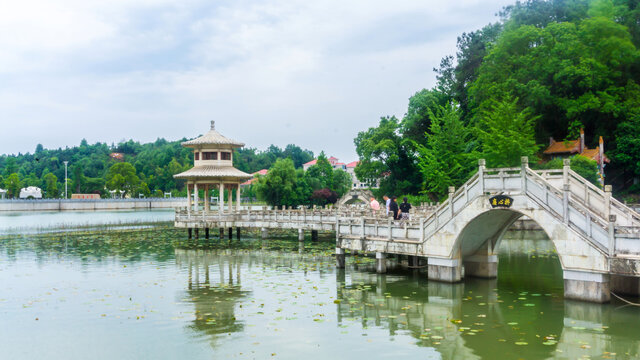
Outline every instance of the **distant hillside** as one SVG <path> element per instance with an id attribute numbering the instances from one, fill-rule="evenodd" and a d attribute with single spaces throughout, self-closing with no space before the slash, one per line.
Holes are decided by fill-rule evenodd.
<path id="1" fill-rule="evenodd" d="M 120 163 L 129 163 L 133 167 L 121 166 L 112 169 L 112 174 L 116 168 L 130 173 L 121 173 L 125 177 L 136 178 L 135 186 L 130 189 L 132 194 L 143 193 L 147 195 L 162 192 L 171 192 L 175 195 L 184 192 L 184 183 L 173 179 L 173 175 L 191 167 L 193 162 L 191 149 L 183 148 L 180 144 L 184 139 L 173 141 L 159 139 L 154 142 L 142 144 L 132 140 L 114 145 L 104 143 L 88 144 L 85 139 L 77 146 L 69 148 L 45 149 L 39 144 L 33 153 L 0 156 L 0 187 L 9 190 L 9 196 L 16 196 L 21 187 L 37 186 L 45 190 L 46 197 L 54 198 L 62 195 L 64 190 L 64 161 L 68 161 L 69 193 L 99 193 L 109 195 L 105 189 L 110 179 L 109 172 L 113 165 Z M 254 148 L 245 148 L 235 152 L 234 165 L 242 171 L 252 173 L 264 168 L 269 168 L 277 159 L 290 157 L 297 168 L 314 157 L 311 151 L 302 149 L 295 145 L 288 145 L 285 150 L 273 145 L 262 152 Z"/>

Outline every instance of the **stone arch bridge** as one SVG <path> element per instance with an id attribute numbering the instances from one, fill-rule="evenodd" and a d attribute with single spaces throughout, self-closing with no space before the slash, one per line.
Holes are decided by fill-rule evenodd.
<path id="1" fill-rule="evenodd" d="M 360 203 L 369 204 L 370 198 L 374 197 L 372 192 L 368 189 L 353 189 L 349 191 L 338 200 L 336 204 L 339 207 L 350 204 L 356 204 Z"/>
<path id="2" fill-rule="evenodd" d="M 304 230 L 333 230 L 336 235 L 336 262 L 339 267 L 344 267 L 345 250 L 375 252 L 378 273 L 386 271 L 385 258 L 388 254 L 408 255 L 412 259 L 427 258 L 428 279 L 446 282 L 456 282 L 467 276 L 492 278 L 497 276 L 498 261 L 496 251 L 505 232 L 518 218 L 526 217 L 536 222 L 545 232 L 555 247 L 563 270 L 565 298 L 597 302 L 609 302 L 611 290 L 629 294 L 640 294 L 640 215 L 612 197 L 609 185 L 602 191 L 571 170 L 567 161 L 561 170 L 533 170 L 529 168 L 527 159 L 523 157 L 522 166 L 514 168 L 486 169 L 484 160 L 480 160 L 477 173 L 458 189 L 449 188 L 449 197 L 432 211 L 413 213 L 410 221 L 400 223 L 381 216 L 374 216 L 366 210 L 354 211 L 335 209 L 276 209 L 244 210 L 222 215 L 199 212 L 197 208 L 177 210 L 175 227 L 203 229 L 233 227 L 257 227 L 263 229 L 263 234 L 270 228 L 298 229 L 303 240 Z"/>

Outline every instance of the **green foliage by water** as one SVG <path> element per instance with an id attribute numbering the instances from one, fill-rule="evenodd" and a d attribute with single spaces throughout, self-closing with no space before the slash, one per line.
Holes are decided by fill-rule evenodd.
<path id="1" fill-rule="evenodd" d="M 428 194 L 435 199 L 444 197 L 448 186 L 460 186 L 473 170 L 461 163 L 484 157 L 489 167 L 509 167 L 519 165 L 521 156 L 528 156 L 532 163 L 543 158 L 540 153 L 548 144 L 550 135 L 559 141 L 578 138 L 580 127 L 585 129 L 587 147 L 596 149 L 600 135 L 604 138 L 606 154 L 612 161 L 605 169 L 606 181 L 619 191 L 628 188 L 640 174 L 640 50 L 640 7 L 636 1 L 622 0 L 527 0 L 504 8 L 500 13 L 500 21 L 459 37 L 456 55 L 444 57 L 436 70 L 438 82 L 434 88 L 420 90 L 410 98 L 405 118 L 383 117 L 377 126 L 359 133 L 354 141 L 361 161 L 355 172 L 360 179 L 382 178 L 381 191 L 390 194 Z M 578 167 L 593 182 L 593 163 Z M 444 139 L 446 133 L 453 139 Z"/>

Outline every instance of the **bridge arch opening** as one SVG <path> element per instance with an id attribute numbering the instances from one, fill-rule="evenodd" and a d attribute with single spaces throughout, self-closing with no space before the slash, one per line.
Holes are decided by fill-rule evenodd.
<path id="1" fill-rule="evenodd" d="M 497 285 L 504 286 L 521 291 L 563 292 L 563 267 L 559 255 L 556 250 L 556 245 L 545 225 L 527 216 L 521 212 L 509 209 L 493 209 L 482 213 L 470 220 L 460 233 L 457 240 L 457 247 L 462 267 L 461 277 L 498 278 Z"/>
<path id="2" fill-rule="evenodd" d="M 370 190 L 366 189 L 352 189 L 341 197 L 337 202 L 337 206 L 352 205 L 359 205 L 368 204 L 373 195 Z"/>
<path id="3" fill-rule="evenodd" d="M 356 205 L 367 204 L 369 200 L 362 197 L 354 196 L 354 197 L 346 199 L 342 205 Z"/>

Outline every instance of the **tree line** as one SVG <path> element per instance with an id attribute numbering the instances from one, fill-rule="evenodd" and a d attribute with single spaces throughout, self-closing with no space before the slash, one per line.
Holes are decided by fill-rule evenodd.
<path id="1" fill-rule="evenodd" d="M 519 165 L 521 156 L 528 156 L 532 167 L 556 167 L 562 165 L 558 160 L 543 164 L 540 155 L 552 136 L 559 141 L 578 139 L 580 129 L 584 127 L 588 147 L 597 148 L 599 135 L 604 138 L 607 156 L 613 161 L 606 167 L 605 179 L 618 192 L 638 192 L 638 185 L 632 185 L 640 174 L 640 71 L 640 6 L 637 0 L 527 0 L 504 8 L 500 13 L 500 21 L 457 38 L 457 54 L 443 58 L 436 71 L 437 83 L 434 88 L 420 90 L 410 97 L 407 110 L 402 119 L 391 116 L 382 117 L 376 126 L 360 132 L 354 140 L 361 163 L 354 169 L 360 179 L 381 178 L 380 194 L 423 194 L 426 200 L 439 200 L 446 196 L 448 186 L 460 186 L 477 168 L 477 159 L 485 158 L 489 167 L 509 167 Z M 590 159 L 577 156 L 572 158 L 572 168 L 596 182 L 597 165 Z"/>
<path id="2" fill-rule="evenodd" d="M 184 138 L 176 141 L 168 141 L 160 138 L 154 142 L 144 144 L 131 140 L 109 145 L 102 143 L 88 144 L 87 140 L 82 140 L 79 146 L 54 149 L 46 149 L 39 143 L 33 153 L 0 156 L 0 188 L 7 189 L 9 198 L 17 198 L 21 188 L 32 186 L 41 188 L 45 198 L 58 198 L 64 196 L 65 170 L 64 162 L 68 160 L 68 193 L 95 193 L 105 197 L 110 197 L 109 190 L 125 191 L 124 195 L 136 197 L 141 194 L 147 197 L 151 196 L 162 197 L 165 192 L 171 192 L 173 196 L 186 196 L 186 190 L 183 181 L 174 179 L 173 175 L 186 170 L 193 166 L 193 151 L 179 144 L 188 139 Z M 237 149 L 234 154 L 234 165 L 239 169 L 248 173 L 271 167 L 278 159 L 290 158 L 296 168 L 313 159 L 313 153 L 294 145 L 288 145 L 283 149 L 273 145 L 262 152 L 254 148 Z"/>

